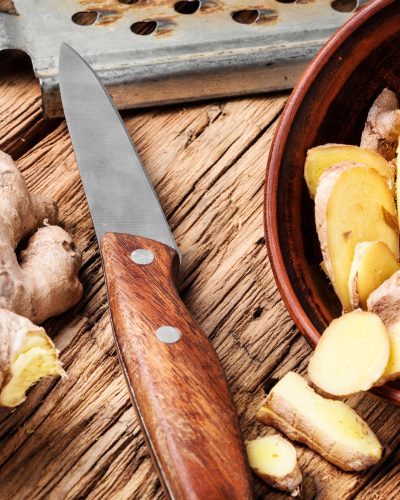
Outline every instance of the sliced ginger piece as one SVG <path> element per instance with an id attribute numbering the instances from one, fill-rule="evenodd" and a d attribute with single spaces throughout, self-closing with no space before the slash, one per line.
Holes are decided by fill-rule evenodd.
<path id="1" fill-rule="evenodd" d="M 374 313 L 363 311 L 359 309 L 333 320 L 321 337 L 310 360 L 308 368 L 308 375 L 311 383 L 323 393 L 335 397 L 342 397 L 370 389 L 382 376 L 389 360 L 390 348 L 388 331 L 380 318 Z"/>
<path id="2" fill-rule="evenodd" d="M 311 198 L 315 197 L 319 180 L 322 174 L 329 168 L 344 161 L 348 161 L 362 164 L 368 167 L 374 168 L 378 173 L 384 177 L 390 189 L 392 189 L 394 184 L 394 168 L 381 155 L 373 151 L 352 145 L 334 144 L 326 144 L 308 150 L 304 170 L 304 175 Z"/>
<path id="3" fill-rule="evenodd" d="M 356 245 L 350 272 L 349 283 L 349 289 L 351 306 L 354 310 L 359 307 L 366 309 L 368 296 L 391 276 L 400 269 L 400 264 L 393 253 L 386 244 L 380 241 L 374 242 L 363 242 Z"/>
<path id="4" fill-rule="evenodd" d="M 326 399 L 315 392 L 300 375 L 290 371 L 273 387 L 262 406 L 257 413 L 257 420 L 273 427 L 286 435 L 289 439 L 303 443 L 318 453 L 327 460 L 346 471 L 361 471 L 375 464 L 382 458 L 382 448 L 378 440 L 366 422 L 349 406 L 343 402 Z"/>
<path id="5" fill-rule="evenodd" d="M 389 334 L 390 346 L 390 354 L 388 363 L 384 372 L 382 376 L 375 385 L 381 385 L 389 381 L 395 380 L 400 377 L 400 321 L 392 326 L 388 329 Z"/>
<path id="6" fill-rule="evenodd" d="M 296 451 L 294 447 L 291 443 L 281 436 L 276 434 L 262 437 L 246 442 L 246 448 L 250 466 L 254 473 L 266 482 L 275 488 L 293 493 L 298 493 L 302 477 L 297 461 Z"/>
<path id="7" fill-rule="evenodd" d="M 43 377 L 65 375 L 58 357 L 58 352 L 50 338 L 46 334 L 44 329 L 36 326 L 27 319 L 8 310 L 0 309 L 0 406 L 13 407 L 23 402 L 26 398 L 25 394 L 29 387 Z"/>
<path id="8" fill-rule="evenodd" d="M 400 140 L 398 146 L 397 150 L 397 154 L 396 159 L 391 162 L 395 165 L 396 177 L 396 199 L 397 203 L 398 221 L 400 227 L 400 215 L 399 211 L 400 205 Z"/>
<path id="9" fill-rule="evenodd" d="M 388 329 L 390 345 L 390 354 L 388 363 L 382 376 L 378 381 L 376 385 L 380 385 L 386 382 L 400 377 L 400 270 L 395 273 L 369 296 L 367 303 L 368 310 L 378 315 Z"/>
<path id="10" fill-rule="evenodd" d="M 375 169 L 348 162 L 343 162 L 326 171 L 322 176 L 319 183 L 315 200 L 315 213 L 317 230 L 324 262 L 336 293 L 342 304 L 344 312 L 351 310 L 351 303 L 348 283 L 356 245 L 361 242 L 378 241 L 385 243 L 398 260 L 399 253 L 398 224 L 394 200 L 385 180 Z"/>

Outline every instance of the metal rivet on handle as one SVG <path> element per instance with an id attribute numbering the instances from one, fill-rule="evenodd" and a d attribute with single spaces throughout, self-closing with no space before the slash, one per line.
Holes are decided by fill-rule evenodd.
<path id="1" fill-rule="evenodd" d="M 171 344 L 176 342 L 179 341 L 182 335 L 180 331 L 176 328 L 171 326 L 163 326 L 159 328 L 158 328 L 156 332 L 157 339 L 161 341 L 161 342 Z"/>
<path id="2" fill-rule="evenodd" d="M 146 265 L 152 263 L 154 260 L 154 255 L 150 250 L 142 249 L 135 249 L 131 254 L 131 258 L 134 263 L 141 265 Z"/>

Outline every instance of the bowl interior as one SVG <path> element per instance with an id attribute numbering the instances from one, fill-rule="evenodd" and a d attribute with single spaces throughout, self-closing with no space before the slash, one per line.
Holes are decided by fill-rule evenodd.
<path id="1" fill-rule="evenodd" d="M 320 267 L 322 259 L 314 221 L 314 203 L 309 197 L 303 177 L 303 169 L 307 150 L 311 147 L 327 143 L 359 144 L 368 111 L 377 95 L 387 86 L 400 97 L 400 2 L 390 1 L 378 1 L 372 16 L 370 8 L 360 13 L 358 20 L 353 20 L 333 38 L 312 63 L 290 98 L 278 128 L 270 155 L 266 194 L 266 233 L 273 269 L 282 295 L 297 325 L 311 344 L 315 344 L 319 335 L 333 318 L 340 315 L 341 308 L 332 288 Z"/>

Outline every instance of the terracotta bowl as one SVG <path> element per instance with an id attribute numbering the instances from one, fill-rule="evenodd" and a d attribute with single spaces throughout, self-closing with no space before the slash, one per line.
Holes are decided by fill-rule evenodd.
<path id="1" fill-rule="evenodd" d="M 311 63 L 291 95 L 278 126 L 270 152 L 265 193 L 265 221 L 266 239 L 271 263 L 280 292 L 293 319 L 306 339 L 314 347 L 323 331 L 332 319 L 340 315 L 341 309 L 338 300 L 319 266 L 322 259 L 315 227 L 313 202 L 309 197 L 303 177 L 303 168 L 307 150 L 311 147 L 331 142 L 353 144 L 358 144 L 368 111 L 373 101 L 383 88 L 388 87 L 400 95 L 400 0 L 376 0 L 363 9 L 332 37 Z M 373 391 L 400 406 L 400 384 L 393 383 Z"/>

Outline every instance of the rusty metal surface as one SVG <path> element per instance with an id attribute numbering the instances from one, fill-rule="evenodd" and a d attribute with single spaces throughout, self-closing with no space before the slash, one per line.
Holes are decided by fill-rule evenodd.
<path id="1" fill-rule="evenodd" d="M 44 111 L 49 116 L 61 114 L 57 73 L 59 45 L 64 41 L 77 50 L 93 67 L 108 87 L 119 108 L 125 108 L 285 89 L 292 87 L 306 64 L 331 34 L 368 0 L 297 0 L 291 2 L 287 0 L 194 0 L 190 1 L 159 0 L 13 0 L 17 15 L 0 14 L 0 49 L 19 49 L 28 53 L 42 88 Z M 196 10 L 191 14 L 179 12 Z"/>

